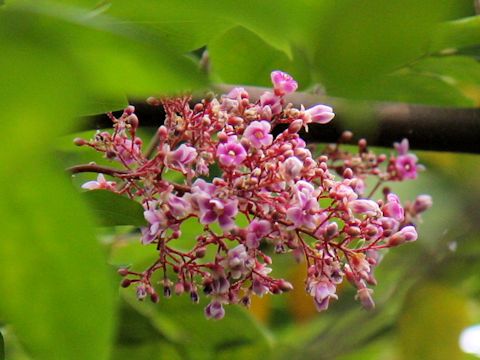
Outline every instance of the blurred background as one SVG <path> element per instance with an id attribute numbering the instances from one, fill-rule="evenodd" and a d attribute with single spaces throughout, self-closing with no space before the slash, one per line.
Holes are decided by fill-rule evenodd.
<path id="1" fill-rule="evenodd" d="M 0 36 L 3 52 L 0 58 L 1 160 L 0 213 L 3 237 L 0 241 L 0 289 L 1 353 L 5 359 L 262 359 L 420 359 L 480 359 L 480 158 L 480 112 L 480 20 L 473 0 L 333 1 L 195 1 L 0 0 Z M 128 264 L 140 269 L 156 255 L 140 244 L 136 227 L 102 219 L 99 209 L 102 204 L 87 202 L 78 192 L 79 185 L 93 177 L 83 174 L 71 178 L 63 171 L 68 166 L 93 161 L 107 163 L 91 151 L 74 147 L 71 140 L 80 135 L 90 139 L 98 124 L 94 115 L 121 109 L 130 101 L 187 91 L 202 93 L 221 84 L 269 86 L 269 73 L 277 68 L 289 72 L 299 83 L 301 93 L 331 104 L 342 104 L 341 127 L 354 129 L 356 137 L 374 138 L 373 144 L 386 145 L 374 136 L 381 123 L 373 109 L 386 103 L 423 109 L 432 131 L 440 134 L 427 146 L 418 135 L 420 118 L 403 117 L 414 151 L 427 170 L 416 180 L 390 186 L 403 198 L 411 199 L 420 194 L 431 194 L 435 205 L 423 217 L 418 242 L 389 251 L 376 271 L 375 310 L 367 312 L 354 300 L 354 290 L 346 285 L 327 312 L 316 313 L 311 297 L 304 292 L 305 267 L 287 256 L 274 256 L 274 275 L 291 281 L 296 289 L 288 294 L 255 299 L 250 310 L 228 305 L 226 318 L 218 322 L 204 320 L 202 303 L 194 306 L 187 297 L 162 298 L 159 304 L 137 302 L 131 289 L 119 289 L 116 267 Z M 192 224 L 184 228 L 178 247 L 190 245 L 198 229 Z M 436 122 L 435 115 L 444 108 L 451 116 L 448 127 Z M 381 130 L 397 141 L 394 128 Z M 371 147 L 374 151 L 390 153 L 392 149 Z M 451 142 L 461 135 L 470 143 Z M 150 126 L 141 133 L 148 138 L 153 130 Z M 310 136 L 310 143 L 322 141 Z"/>

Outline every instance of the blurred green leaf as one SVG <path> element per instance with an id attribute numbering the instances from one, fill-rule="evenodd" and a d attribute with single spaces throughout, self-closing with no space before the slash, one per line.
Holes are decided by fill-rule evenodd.
<path id="1" fill-rule="evenodd" d="M 271 46 L 254 33 L 242 27 L 236 27 L 229 30 L 209 43 L 208 48 L 212 61 L 213 72 L 221 78 L 224 82 L 232 84 L 243 84 L 271 86 L 271 81 L 269 75 L 271 71 L 279 69 L 290 73 L 299 83 L 302 87 L 309 85 L 310 81 L 309 67 L 304 56 L 294 49 L 294 59 L 292 60 L 283 52 Z"/>
<path id="2" fill-rule="evenodd" d="M 412 289 L 405 305 L 405 310 L 399 320 L 399 334 L 398 339 L 399 351 L 403 359 L 423 359 L 427 360 L 452 359 L 463 359 L 463 355 L 458 345 L 459 334 L 470 322 L 467 299 L 462 296 L 456 289 L 433 283 L 425 283 Z"/>
<path id="3" fill-rule="evenodd" d="M 151 0 L 142 1 L 141 4 L 127 0 L 115 0 L 108 9 L 107 14 L 114 16 L 116 21 L 121 24 L 128 23 L 144 27 L 155 33 L 164 43 L 181 51 L 189 51 L 194 50 L 206 45 L 211 39 L 221 34 L 227 29 L 233 25 L 231 21 L 221 17 L 217 16 L 215 12 L 210 11 L 210 15 L 207 22 L 204 16 L 199 15 L 193 11 L 183 11 L 183 7 L 177 8 L 174 2 L 170 1 L 167 3 L 161 1 Z M 217 4 L 217 6 L 222 6 L 222 4 Z"/>
<path id="4" fill-rule="evenodd" d="M 265 329 L 259 324 L 243 309 L 236 305 L 226 306 L 226 317 L 220 321 L 207 320 L 202 312 L 206 302 L 203 298 L 200 305 L 193 304 L 189 299 L 188 294 L 174 299 L 162 299 L 158 305 L 148 302 L 138 302 L 132 289 L 126 289 L 122 292 L 124 297 L 130 305 L 142 314 L 146 315 L 151 320 L 153 325 L 157 326 L 168 318 L 175 327 L 175 334 L 164 334 L 182 345 L 187 359 L 206 359 L 215 357 L 217 359 L 264 359 L 271 352 L 271 340 Z"/>
<path id="5" fill-rule="evenodd" d="M 480 16 L 474 16 L 444 23 L 438 26 L 438 27 L 434 33 L 430 47 L 430 52 L 452 52 L 457 51 L 462 48 L 470 47 L 480 45 Z"/>
<path id="6" fill-rule="evenodd" d="M 141 226 L 146 226 L 147 223 L 143 215 L 144 209 L 139 203 L 126 197 L 107 190 L 94 190 L 83 192 L 82 195 L 89 204 L 97 220 L 104 226 L 128 225 Z"/>
<path id="7" fill-rule="evenodd" d="M 353 0 L 340 0 L 328 3 L 318 29 L 318 39 L 316 43 L 315 66 L 330 95 L 345 96 L 365 95 L 362 91 L 372 80 L 395 70 L 424 54 L 428 43 L 430 32 L 436 23 L 443 19 L 448 12 L 448 7 L 454 5 L 449 1 L 440 2 L 433 0 L 424 1 L 408 0 L 395 0 L 391 1 L 373 0 L 366 2 L 360 2 Z"/>

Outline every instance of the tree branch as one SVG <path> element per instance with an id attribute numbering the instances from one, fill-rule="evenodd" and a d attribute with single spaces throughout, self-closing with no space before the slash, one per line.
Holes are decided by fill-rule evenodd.
<path id="1" fill-rule="evenodd" d="M 358 102 L 337 99 L 306 93 L 295 93 L 287 97 L 288 101 L 298 107 L 302 104 L 307 108 L 318 103 L 328 104 L 333 106 L 336 116 L 332 122 L 326 125 L 311 125 L 309 133 L 303 133 L 302 137 L 308 142 L 336 142 L 343 131 L 350 130 L 354 132 L 357 138 L 366 138 L 369 145 L 391 147 L 393 143 L 407 137 L 413 149 L 457 152 L 480 153 L 480 109 L 448 108 L 398 103 Z M 163 123 L 165 114 L 162 108 L 149 106 L 143 101 L 132 100 L 142 126 L 153 126 L 157 127 Z M 111 122 L 106 115 L 98 115 L 85 119 L 83 129 L 100 128 L 107 128 L 111 126 Z M 249 87 L 244 86 L 249 93 L 252 100 L 256 100 L 267 88 Z M 231 89 L 234 85 L 219 85 L 216 89 L 218 93 L 223 93 Z M 195 96 L 193 102 L 201 100 L 201 96 Z"/>

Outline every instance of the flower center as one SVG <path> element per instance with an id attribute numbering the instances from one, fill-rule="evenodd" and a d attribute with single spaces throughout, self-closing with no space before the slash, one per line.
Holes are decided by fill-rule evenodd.
<path id="1" fill-rule="evenodd" d="M 255 132 L 255 137 L 258 139 L 263 139 L 264 137 L 264 135 L 262 131 L 260 130 L 259 130 Z"/>
<path id="2" fill-rule="evenodd" d="M 228 153 L 229 156 L 235 156 L 236 154 L 237 153 L 233 150 L 229 150 Z"/>

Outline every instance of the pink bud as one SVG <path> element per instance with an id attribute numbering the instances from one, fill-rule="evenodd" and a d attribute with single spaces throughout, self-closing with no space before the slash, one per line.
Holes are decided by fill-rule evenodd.
<path id="1" fill-rule="evenodd" d="M 284 72 L 280 71 L 273 71 L 271 74 L 271 79 L 274 86 L 275 93 L 279 96 L 286 95 L 295 92 L 298 87 L 297 82 L 288 74 Z"/>
<path id="2" fill-rule="evenodd" d="M 309 122 L 311 122 L 321 124 L 326 124 L 331 121 L 334 117 L 335 115 L 332 108 L 328 106 L 324 105 L 317 105 L 313 107 L 306 110 L 305 113 L 309 119 L 308 123 Z"/>

